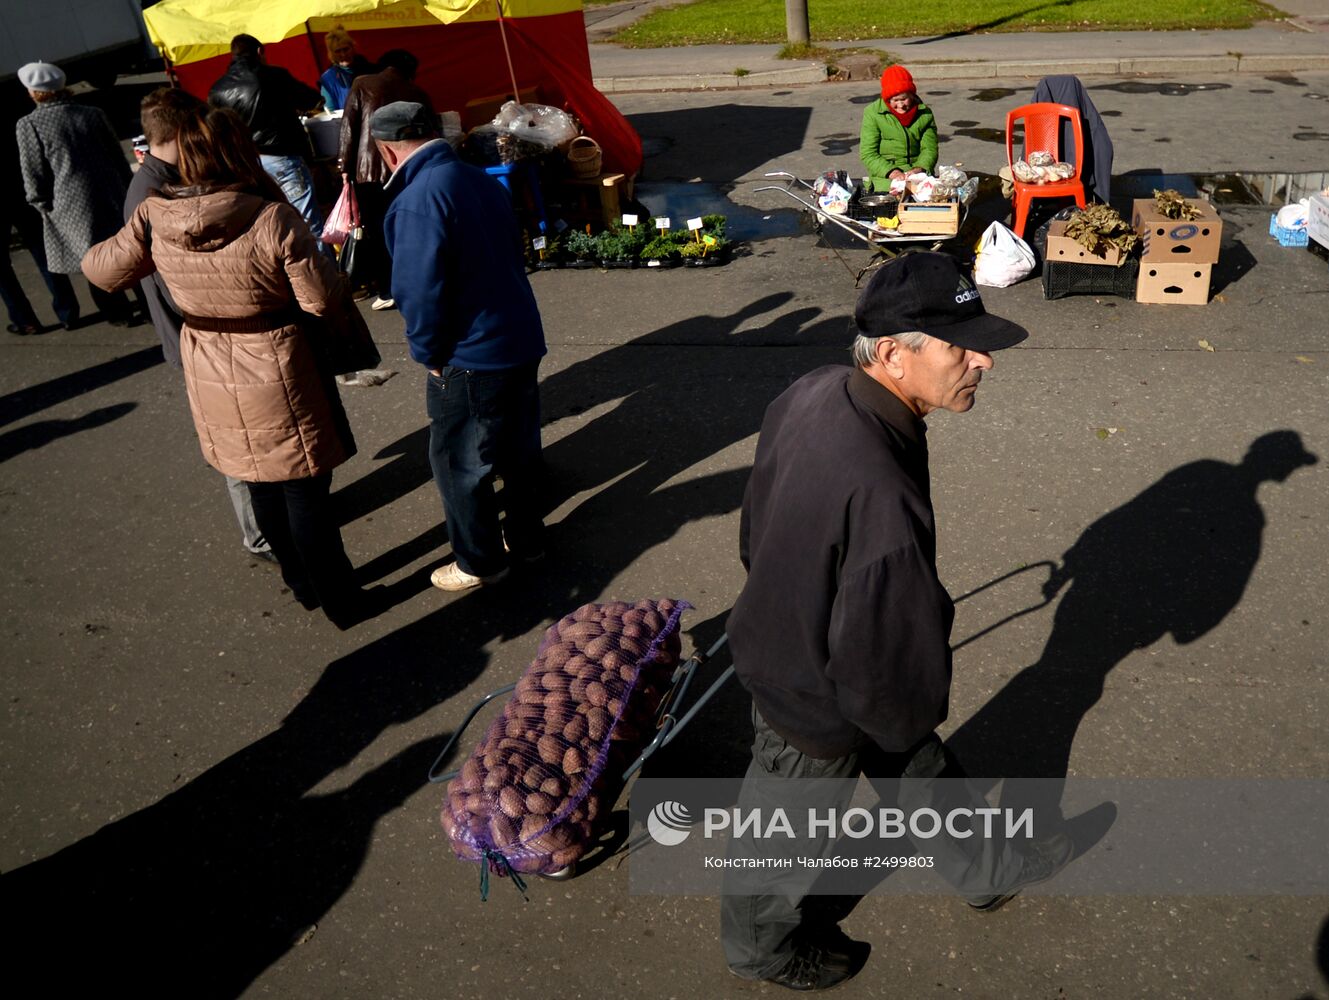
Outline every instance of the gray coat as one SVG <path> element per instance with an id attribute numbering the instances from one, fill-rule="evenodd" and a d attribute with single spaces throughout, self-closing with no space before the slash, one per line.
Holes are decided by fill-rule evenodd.
<path id="1" fill-rule="evenodd" d="M 54 273 L 79 274 L 82 257 L 93 244 L 110 237 L 121 229 L 123 204 L 132 172 L 109 120 L 102 110 L 77 104 L 69 97 L 60 97 L 42 104 L 16 123 L 16 134 L 27 201 L 42 215 L 48 268 Z"/>

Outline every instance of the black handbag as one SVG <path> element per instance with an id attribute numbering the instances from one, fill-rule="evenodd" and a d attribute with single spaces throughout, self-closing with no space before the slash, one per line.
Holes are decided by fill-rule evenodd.
<path id="1" fill-rule="evenodd" d="M 381 356 L 362 314 L 353 299 L 344 281 L 342 293 L 323 317 L 304 314 L 303 325 L 311 340 L 320 370 L 327 376 L 350 374 L 361 370 L 377 368 L 381 363 Z"/>
<path id="2" fill-rule="evenodd" d="M 366 265 L 364 261 L 364 254 L 359 250 L 363 235 L 363 228 L 357 225 L 348 235 L 338 255 L 338 270 L 346 276 L 352 287 L 356 287 L 361 283 L 360 276 Z"/>

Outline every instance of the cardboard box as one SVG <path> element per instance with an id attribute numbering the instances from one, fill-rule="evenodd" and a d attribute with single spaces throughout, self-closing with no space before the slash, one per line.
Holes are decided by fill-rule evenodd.
<path id="1" fill-rule="evenodd" d="M 915 203 L 901 202 L 897 215 L 900 221 L 898 232 L 905 235 L 956 235 L 959 227 L 959 202 L 939 203 Z"/>
<path id="2" fill-rule="evenodd" d="M 1048 234 L 1045 263 L 1070 263 L 1107 265 L 1116 266 L 1120 264 L 1122 257 L 1120 250 L 1114 247 L 1108 247 L 1104 256 L 1095 255 L 1087 250 L 1075 240 L 1064 235 L 1068 222 L 1059 220 L 1051 223 Z"/>
<path id="3" fill-rule="evenodd" d="M 1159 261 L 1195 264 L 1212 264 L 1218 261 L 1222 227 L 1222 222 L 1213 206 L 1200 199 L 1187 199 L 1202 213 L 1194 220 L 1170 219 L 1157 213 L 1153 198 L 1134 200 L 1132 226 L 1143 238 L 1142 261 L 1155 260 Z"/>
<path id="4" fill-rule="evenodd" d="M 1329 196 L 1316 194 L 1309 197 L 1310 204 L 1308 216 L 1308 237 L 1323 246 L 1329 249 Z"/>
<path id="5" fill-rule="evenodd" d="M 1136 300 L 1143 303 L 1186 304 L 1204 305 L 1208 303 L 1213 264 L 1179 263 L 1142 259 L 1140 264 Z"/>

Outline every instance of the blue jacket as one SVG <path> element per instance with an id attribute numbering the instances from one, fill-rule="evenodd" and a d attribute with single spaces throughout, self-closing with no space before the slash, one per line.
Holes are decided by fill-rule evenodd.
<path id="1" fill-rule="evenodd" d="M 516 221 L 507 189 L 481 169 L 461 162 L 445 140 L 436 140 L 419 149 L 393 175 L 386 188 L 393 197 L 384 224 L 386 242 L 392 257 L 392 294 L 406 322 L 406 334 L 412 358 L 429 368 L 500 369 L 535 362 L 547 352 L 538 307 L 526 276 Z"/>

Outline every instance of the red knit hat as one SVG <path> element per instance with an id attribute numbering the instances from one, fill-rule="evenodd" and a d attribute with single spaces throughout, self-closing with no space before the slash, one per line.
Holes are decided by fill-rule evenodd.
<path id="1" fill-rule="evenodd" d="M 910 72 L 901 65 L 893 65 L 886 68 L 881 75 L 881 95 L 883 100 L 888 100 L 895 95 L 907 92 L 916 93 L 916 86 Z"/>

